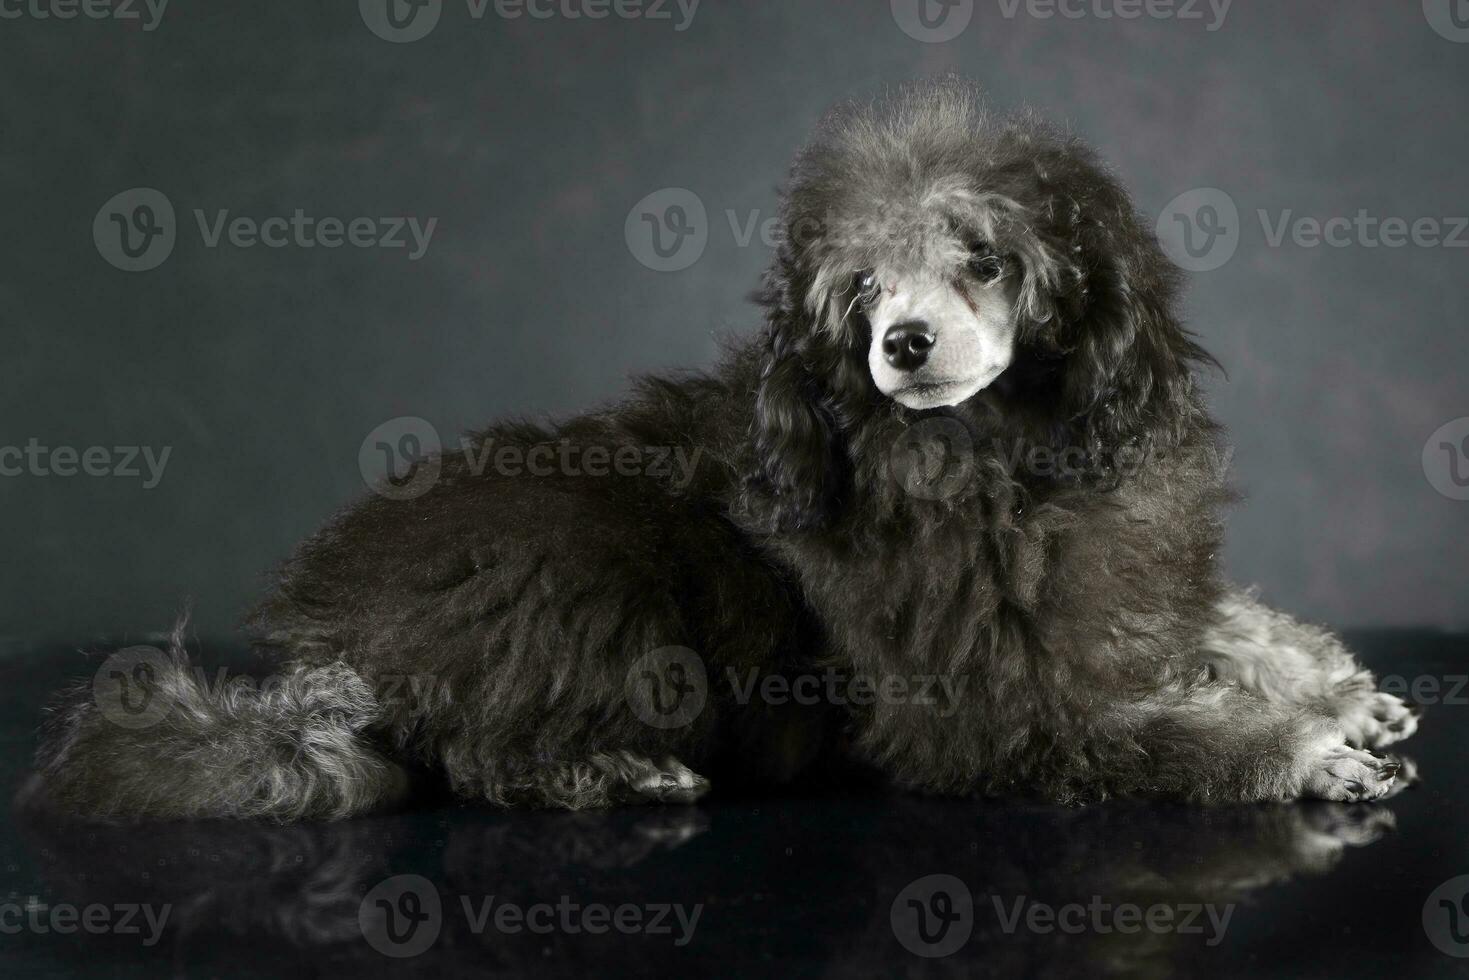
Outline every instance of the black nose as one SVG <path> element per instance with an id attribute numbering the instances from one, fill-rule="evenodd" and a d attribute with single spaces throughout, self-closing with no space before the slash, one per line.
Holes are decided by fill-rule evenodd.
<path id="1" fill-rule="evenodd" d="M 884 336 L 882 346 L 885 357 L 889 364 L 900 371 L 913 371 L 924 365 L 936 339 L 924 321 L 908 321 L 889 328 Z"/>

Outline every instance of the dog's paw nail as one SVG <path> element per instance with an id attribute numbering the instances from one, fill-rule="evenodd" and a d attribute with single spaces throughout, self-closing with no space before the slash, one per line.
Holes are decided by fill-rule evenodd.
<path id="1" fill-rule="evenodd" d="M 1343 744 L 1325 749 L 1316 759 L 1303 787 L 1303 793 L 1308 796 L 1348 803 L 1372 801 L 1384 798 L 1403 788 L 1396 778 L 1402 767 L 1396 758 L 1384 757 Z"/>

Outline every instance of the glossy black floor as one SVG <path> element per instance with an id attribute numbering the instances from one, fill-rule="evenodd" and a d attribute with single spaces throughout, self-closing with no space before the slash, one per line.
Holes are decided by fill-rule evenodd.
<path id="1" fill-rule="evenodd" d="M 1429 703 L 1423 729 L 1404 749 L 1422 765 L 1423 784 L 1385 804 L 1348 807 L 1321 804 L 1207 809 L 1129 803 L 1078 809 L 836 792 L 595 813 L 512 813 L 445 802 L 419 810 L 331 825 L 173 824 L 121 828 L 68 824 L 8 809 L 0 854 L 0 977 L 462 976 L 477 975 L 1186 975 L 1326 977 L 1452 975 L 1469 970 L 1469 877 L 1469 820 L 1464 734 L 1469 716 L 1469 638 L 1393 631 L 1349 637 L 1367 662 Z M 64 675 L 87 676 L 90 664 L 70 647 L 13 643 L 0 648 L 5 790 L 11 800 L 25 773 L 40 704 Z"/>

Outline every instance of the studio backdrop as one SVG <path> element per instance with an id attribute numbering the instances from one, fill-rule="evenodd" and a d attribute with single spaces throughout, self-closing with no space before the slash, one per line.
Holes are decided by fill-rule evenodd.
<path id="1" fill-rule="evenodd" d="M 1212 407 L 1231 430 L 1234 478 L 1245 495 L 1229 525 L 1228 569 L 1282 608 L 1333 625 L 1469 626 L 1469 239 L 1468 14 L 1459 0 L 1197 0 L 1133 5 L 1115 0 L 670 1 L 568 6 L 554 1 L 295 4 L 153 0 L 60 20 L 37 5 L 8 7 L 0 32 L 0 181 L 6 189 L 0 245 L 0 555 L 0 637 L 138 636 L 166 627 L 188 600 L 200 635 L 230 630 L 291 546 L 392 467 L 502 415 L 565 415 L 618 397 L 636 372 L 711 365 L 722 333 L 754 330 L 759 319 L 747 299 L 776 244 L 776 192 L 794 151 L 827 107 L 914 79 L 955 71 L 981 84 L 998 112 L 1031 107 L 1071 128 L 1113 163 L 1186 277 L 1189 324 L 1226 370 L 1208 377 Z"/>

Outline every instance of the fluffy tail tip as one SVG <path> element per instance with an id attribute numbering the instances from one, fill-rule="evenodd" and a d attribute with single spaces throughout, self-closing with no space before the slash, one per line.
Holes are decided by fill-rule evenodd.
<path id="1" fill-rule="evenodd" d="M 208 818 L 337 819 L 389 805 L 407 792 L 407 774 L 377 748 L 370 732 L 382 713 L 372 686 L 343 661 L 319 666 L 294 665 L 258 683 L 243 675 L 211 685 L 191 664 L 183 645 L 182 622 L 174 630 L 166 650 L 140 645 L 113 652 L 93 676 L 64 693 L 50 711 L 36 759 L 36 772 L 22 789 L 21 804 L 65 814 L 103 820 Z"/>

